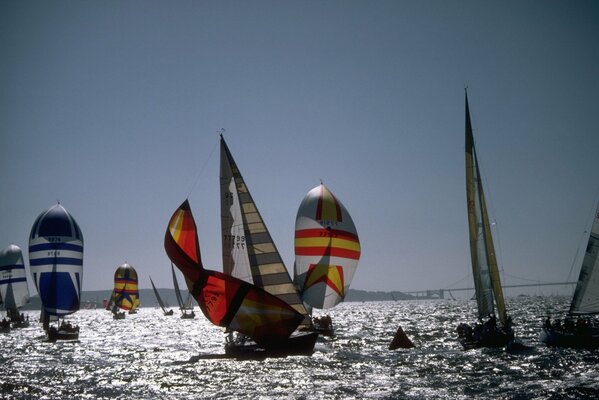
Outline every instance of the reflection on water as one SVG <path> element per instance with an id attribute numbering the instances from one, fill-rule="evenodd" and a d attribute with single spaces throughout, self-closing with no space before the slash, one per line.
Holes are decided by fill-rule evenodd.
<path id="1" fill-rule="evenodd" d="M 95 399 L 102 398 L 230 398 L 294 398 L 309 399 L 332 398 L 401 398 L 420 399 L 443 398 L 586 398 L 599 396 L 599 351 L 580 351 L 546 348 L 537 341 L 539 329 L 548 312 L 567 309 L 568 298 L 536 298 L 508 299 L 508 306 L 514 319 L 517 336 L 535 348 L 529 353 L 509 354 L 501 350 L 487 349 L 463 351 L 456 339 L 455 328 L 460 321 L 473 322 L 475 304 L 469 301 L 420 301 L 343 303 L 330 311 L 336 330 L 336 337 L 318 342 L 314 356 L 267 359 L 262 361 L 241 361 L 223 358 L 224 335 L 222 329 L 211 325 L 199 314 L 195 320 L 183 320 L 176 316 L 165 317 L 159 309 L 143 309 L 123 320 L 114 320 L 106 310 L 82 310 L 69 318 L 82 327 L 78 342 L 47 343 L 42 340 L 41 326 L 35 323 L 27 328 L 0 335 L 2 350 L 0 357 L 1 398 Z M 387 347 L 399 324 L 416 345 L 416 349 L 389 351 Z"/>

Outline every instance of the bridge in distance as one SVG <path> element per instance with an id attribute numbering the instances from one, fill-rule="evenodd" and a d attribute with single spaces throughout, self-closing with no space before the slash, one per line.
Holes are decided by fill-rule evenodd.
<path id="1" fill-rule="evenodd" d="M 455 288 L 433 289 L 423 290 L 417 291 L 413 291 L 401 292 L 415 297 L 415 299 L 445 299 L 445 293 L 449 294 L 450 298 L 453 298 L 452 292 L 467 291 L 474 291 L 474 287 L 470 287 L 466 288 Z M 554 282 L 550 283 L 544 283 L 524 284 L 506 285 L 502 285 L 502 288 L 522 288 L 529 287 L 552 286 L 559 286 L 576 284 L 578 282 Z"/>

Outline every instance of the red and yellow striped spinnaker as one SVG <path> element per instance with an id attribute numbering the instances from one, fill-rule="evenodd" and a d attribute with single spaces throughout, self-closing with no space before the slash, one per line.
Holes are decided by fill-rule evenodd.
<path id="1" fill-rule="evenodd" d="M 300 289 L 303 301 L 316 308 L 330 308 L 342 301 L 353 278 L 361 252 L 360 244 L 356 229 L 352 219 L 344 206 L 332 193 L 327 187 L 321 184 L 309 192 L 300 205 L 296 219 L 295 242 L 295 283 Z"/>
<path id="2" fill-rule="evenodd" d="M 139 304 L 138 276 L 136 270 L 131 265 L 124 263 L 117 268 L 114 275 L 114 286 L 112 302 L 119 308 L 125 310 L 129 310 L 137 308 Z"/>
<path id="3" fill-rule="evenodd" d="M 220 272 L 204 269 L 201 262 L 196 225 L 187 200 L 176 211 L 171 218 L 165 236 L 165 250 L 171 260 L 192 284 L 192 292 L 206 318 L 216 325 L 231 329 L 247 335 L 264 348 L 268 348 L 269 344 L 288 338 L 302 321 L 303 316 L 282 300 L 251 284 Z"/>

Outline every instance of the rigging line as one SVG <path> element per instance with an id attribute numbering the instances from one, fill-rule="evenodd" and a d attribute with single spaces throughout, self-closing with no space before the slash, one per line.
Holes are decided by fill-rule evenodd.
<path id="1" fill-rule="evenodd" d="M 454 282 L 449 285 L 447 285 L 447 288 L 450 288 L 455 285 L 462 282 L 463 281 L 471 277 L 473 275 L 470 273 L 466 275 L 458 280 Z M 448 290 L 450 289 L 446 289 Z"/>
<path id="2" fill-rule="evenodd" d="M 205 169 L 212 157 L 212 156 L 216 149 L 219 143 L 217 142 L 216 142 L 204 163 L 200 169 L 193 182 L 188 192 L 186 197 L 189 197 L 191 193 L 195 188 L 201 177 Z"/>

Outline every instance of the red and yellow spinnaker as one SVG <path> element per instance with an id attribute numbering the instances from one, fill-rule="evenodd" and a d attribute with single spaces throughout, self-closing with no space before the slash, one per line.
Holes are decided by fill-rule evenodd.
<path id="1" fill-rule="evenodd" d="M 114 288 L 111 301 L 114 306 L 124 310 L 133 310 L 139 307 L 140 303 L 138 285 L 138 276 L 136 270 L 131 265 L 124 263 L 117 268 L 114 275 Z"/>
<path id="2" fill-rule="evenodd" d="M 165 250 L 171 260 L 192 284 L 192 292 L 206 318 L 216 325 L 240 332 L 250 337 L 264 348 L 268 348 L 269 344 L 288 338 L 302 321 L 304 317 L 284 301 L 256 286 L 220 272 L 204 269 L 201 262 L 196 225 L 187 200 L 185 200 L 172 216 L 165 234 Z"/>
<path id="3" fill-rule="evenodd" d="M 330 308 L 342 301 L 345 296 L 357 267 L 361 252 L 359 240 L 355 226 L 351 217 L 343 205 L 332 193 L 327 187 L 322 184 L 308 192 L 300 205 L 296 219 L 295 242 L 295 284 L 299 288 L 303 301 L 313 307 L 323 309 Z"/>

